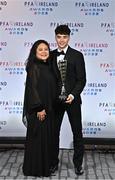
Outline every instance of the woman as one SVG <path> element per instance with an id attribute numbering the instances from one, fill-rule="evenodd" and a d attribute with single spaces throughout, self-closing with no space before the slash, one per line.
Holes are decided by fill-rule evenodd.
<path id="1" fill-rule="evenodd" d="M 33 45 L 30 51 L 26 67 L 27 74 L 26 83 L 25 93 L 24 104 L 24 115 L 26 116 L 27 120 L 27 131 L 25 149 L 24 157 L 23 170 L 24 175 L 29 176 L 36 176 L 40 177 L 43 176 L 45 177 L 50 176 L 51 158 L 52 151 L 52 147 L 53 127 L 53 123 L 54 117 L 53 110 L 53 106 L 55 99 L 56 89 L 55 80 L 49 66 L 49 60 L 50 62 L 49 55 L 50 51 L 49 46 L 47 42 L 43 40 L 37 40 Z"/>

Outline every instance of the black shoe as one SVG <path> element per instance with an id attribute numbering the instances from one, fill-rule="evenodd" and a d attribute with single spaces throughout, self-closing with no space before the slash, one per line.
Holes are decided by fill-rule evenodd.
<path id="1" fill-rule="evenodd" d="M 81 166 L 79 167 L 75 167 L 75 174 L 78 175 L 82 175 L 84 172 Z"/>
<path id="2" fill-rule="evenodd" d="M 51 174 L 56 173 L 54 172 L 58 170 L 58 165 L 54 165 L 56 166 L 52 166 L 50 169 Z"/>

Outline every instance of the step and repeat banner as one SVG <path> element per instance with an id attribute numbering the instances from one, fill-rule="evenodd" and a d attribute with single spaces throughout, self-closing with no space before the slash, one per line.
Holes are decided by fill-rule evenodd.
<path id="1" fill-rule="evenodd" d="M 70 46 L 82 52 L 85 60 L 87 77 L 87 82 L 83 92 L 82 93 L 82 114 L 83 136 L 87 138 L 115 138 L 115 0 L 61 0 L 0 0 L 0 138 L 5 137 L 25 137 L 26 133 L 26 128 L 22 121 L 22 117 L 23 103 L 26 73 L 25 68 L 25 62 L 31 47 L 34 42 L 39 39 L 46 39 L 49 43 L 52 50 L 56 48 L 55 36 L 54 31 L 57 25 L 66 24 L 71 28 L 71 35 Z M 70 125 L 68 119 L 67 114 L 65 113 L 61 130 L 60 147 L 64 147 L 67 148 L 72 146 L 72 135 Z M 76 124 L 77 122 L 77 116 L 76 118 Z"/>

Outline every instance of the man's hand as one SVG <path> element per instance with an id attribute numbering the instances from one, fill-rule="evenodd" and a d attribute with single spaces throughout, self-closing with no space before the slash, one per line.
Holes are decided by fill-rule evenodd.
<path id="1" fill-rule="evenodd" d="M 70 94 L 69 94 L 66 100 L 67 105 L 68 104 L 71 104 L 74 98 L 74 96 Z"/>
<path id="2" fill-rule="evenodd" d="M 45 110 L 41 110 L 43 111 L 37 112 L 37 116 L 41 122 L 42 121 L 45 120 L 46 113 Z"/>

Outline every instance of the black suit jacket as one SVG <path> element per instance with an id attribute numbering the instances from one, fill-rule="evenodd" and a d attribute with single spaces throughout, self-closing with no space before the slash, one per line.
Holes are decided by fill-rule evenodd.
<path id="1" fill-rule="evenodd" d="M 74 96 L 74 101 L 76 101 L 76 103 L 81 103 L 81 97 L 80 95 L 83 90 L 84 87 L 86 83 L 86 74 L 85 67 L 84 58 L 82 53 L 74 49 L 73 49 L 69 46 L 67 50 L 66 54 L 64 58 L 65 59 L 67 60 L 67 68 L 65 84 L 65 88 L 68 95 L 71 94 L 75 95 Z M 52 63 L 53 70 L 57 80 L 58 84 L 58 95 L 60 92 L 61 78 L 60 73 L 58 69 L 57 62 L 57 54 L 56 56 L 57 49 L 56 49 L 52 51 L 53 58 Z"/>

